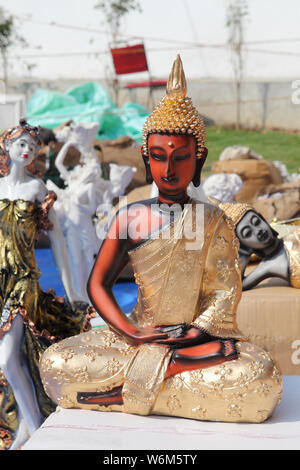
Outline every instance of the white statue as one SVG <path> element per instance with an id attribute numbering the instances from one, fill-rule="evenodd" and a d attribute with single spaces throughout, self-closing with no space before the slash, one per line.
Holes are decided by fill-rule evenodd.
<path id="1" fill-rule="evenodd" d="M 206 180 L 202 182 L 200 186 L 206 197 L 207 198 L 212 197 L 222 202 L 230 202 L 234 201 L 234 195 L 240 192 L 243 185 L 243 182 L 239 175 L 235 174 L 217 173 L 209 176 Z"/>
<path id="2" fill-rule="evenodd" d="M 93 147 L 93 143 L 98 127 L 98 123 L 81 123 L 66 126 L 57 133 L 58 140 L 67 139 L 56 158 L 55 164 L 66 184 L 66 189 L 60 189 L 51 181 L 47 180 L 47 187 L 57 193 L 58 199 L 56 206 L 61 226 L 66 240 L 74 289 L 83 301 L 89 302 L 86 288 L 89 276 L 102 241 L 97 235 L 97 230 L 93 218 L 103 204 L 111 204 L 114 198 L 124 194 L 125 188 L 131 181 L 135 168 L 110 164 L 110 180 L 105 180 L 102 176 L 101 166 Z M 63 162 L 70 146 L 76 147 L 81 152 L 80 163 L 72 170 L 68 171 Z"/>
<path id="3" fill-rule="evenodd" d="M 219 157 L 220 162 L 221 161 L 238 160 L 244 160 L 251 159 L 262 160 L 263 158 L 262 156 L 258 154 L 248 147 L 241 145 L 233 145 L 235 146 L 230 146 L 225 148 L 221 153 Z"/>
<path id="4" fill-rule="evenodd" d="M 51 311 L 54 301 L 49 303 L 49 295 L 41 290 L 38 279 L 40 274 L 34 256 L 34 245 L 42 207 L 49 196 L 48 191 L 42 180 L 32 175 L 27 169 L 37 155 L 39 144 L 37 129 L 30 126 L 24 121 L 20 121 L 20 125 L 3 133 L 0 138 L 0 172 L 2 176 L 0 180 L 0 243 L 1 247 L 0 258 L 0 304 L 1 308 L 0 319 L 0 369 L 12 388 L 17 408 L 18 428 L 10 449 L 17 449 L 40 425 L 43 419 L 39 408 L 33 383 L 23 351 L 25 325 L 30 321 L 38 328 L 44 328 L 48 318 L 54 319 L 56 313 Z M 47 220 L 52 226 L 49 236 L 55 260 L 69 301 L 73 303 L 79 299 L 72 286 L 65 241 L 54 209 L 49 204 L 47 211 Z M 1 407 L 0 416 L 3 411 Z"/>
<path id="5" fill-rule="evenodd" d="M 80 158 L 80 164 L 88 163 L 92 160 L 98 163 L 98 159 L 93 147 L 93 144 L 96 137 L 99 125 L 97 122 L 80 122 L 76 124 L 71 122 L 60 129 L 55 130 L 55 134 L 57 141 L 65 143 L 66 148 L 62 147 L 61 152 L 64 150 L 63 156 L 65 157 L 67 152 L 68 148 L 72 145 L 77 148 L 81 155 Z M 63 160 L 55 166 L 59 166 L 59 171 L 64 171 Z"/>

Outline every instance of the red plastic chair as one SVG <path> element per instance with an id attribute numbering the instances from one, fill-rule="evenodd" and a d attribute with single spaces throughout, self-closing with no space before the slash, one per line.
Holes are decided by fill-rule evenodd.
<path id="1" fill-rule="evenodd" d="M 116 76 L 121 75 L 144 72 L 148 72 L 149 78 L 147 81 L 136 82 L 132 82 L 125 85 L 124 88 L 130 90 L 138 88 L 149 88 L 148 104 L 151 98 L 153 104 L 153 97 L 152 92 L 154 88 L 161 87 L 165 87 L 167 83 L 167 80 L 153 80 L 151 76 L 147 61 L 145 49 L 143 42 L 138 44 L 123 47 L 111 48 L 111 52 Z"/>

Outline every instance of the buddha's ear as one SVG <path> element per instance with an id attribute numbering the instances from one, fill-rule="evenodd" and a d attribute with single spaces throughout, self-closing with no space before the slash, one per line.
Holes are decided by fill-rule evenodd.
<path id="1" fill-rule="evenodd" d="M 201 158 L 197 158 L 196 161 L 196 167 L 194 176 L 192 181 L 195 187 L 197 187 L 200 185 L 201 181 L 201 175 L 202 169 L 207 157 L 208 151 L 209 150 L 205 147 L 204 147 Z"/>
<path id="2" fill-rule="evenodd" d="M 146 183 L 148 184 L 152 184 L 153 180 L 153 179 L 150 166 L 149 160 L 149 156 L 146 156 L 143 152 L 143 146 L 141 146 L 141 152 L 143 160 L 145 165 L 146 175 Z"/>

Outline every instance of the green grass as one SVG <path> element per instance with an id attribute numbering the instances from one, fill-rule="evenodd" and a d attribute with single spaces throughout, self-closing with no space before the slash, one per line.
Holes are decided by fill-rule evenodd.
<path id="1" fill-rule="evenodd" d="M 264 131 L 264 132 L 245 130 L 238 130 L 215 127 L 208 127 L 206 145 L 208 149 L 208 157 L 204 169 L 204 173 L 209 173 L 212 164 L 219 159 L 220 154 L 226 147 L 236 145 L 243 145 L 249 147 L 255 152 L 261 155 L 266 159 L 271 160 L 280 160 L 286 165 L 289 172 L 300 172 L 300 134 L 294 134 L 276 131 Z"/>

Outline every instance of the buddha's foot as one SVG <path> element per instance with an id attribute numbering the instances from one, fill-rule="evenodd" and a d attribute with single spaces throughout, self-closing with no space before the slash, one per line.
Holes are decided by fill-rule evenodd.
<path id="1" fill-rule="evenodd" d="M 89 405 L 95 404 L 103 406 L 109 406 L 113 404 L 118 405 L 123 405 L 122 394 L 122 386 L 120 386 L 106 392 L 77 392 L 77 399 L 78 403 L 83 404 Z"/>
<path id="2" fill-rule="evenodd" d="M 238 358 L 238 354 L 235 345 L 235 340 L 230 339 L 228 340 L 216 340 L 203 344 L 197 346 L 193 346 L 189 348 L 184 348 L 176 351 L 173 355 L 166 374 L 166 378 L 167 378 L 182 372 L 205 368 L 221 364 L 224 362 L 230 361 Z"/>
<path id="3" fill-rule="evenodd" d="M 237 359 L 238 355 L 237 350 L 235 346 L 235 342 L 237 341 L 229 339 L 231 340 L 224 340 L 222 346 L 223 351 L 222 351 L 225 360 L 230 360 Z"/>

